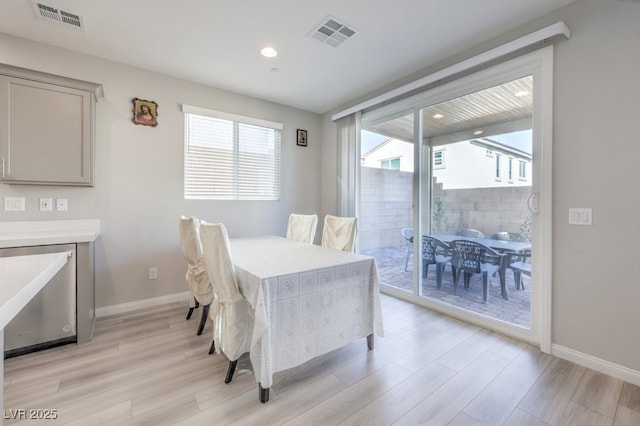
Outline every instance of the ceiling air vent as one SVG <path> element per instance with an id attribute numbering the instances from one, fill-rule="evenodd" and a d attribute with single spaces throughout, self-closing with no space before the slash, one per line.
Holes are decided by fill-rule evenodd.
<path id="1" fill-rule="evenodd" d="M 336 47 L 356 34 L 355 30 L 338 21 L 336 18 L 328 17 L 322 21 L 322 23 L 313 30 L 310 35 L 313 38 L 325 44 Z"/>
<path id="2" fill-rule="evenodd" d="M 72 29 L 78 31 L 84 31 L 83 19 L 79 15 L 37 2 L 32 0 L 32 4 L 37 17 L 41 20 L 51 23 L 59 25 L 65 28 Z"/>

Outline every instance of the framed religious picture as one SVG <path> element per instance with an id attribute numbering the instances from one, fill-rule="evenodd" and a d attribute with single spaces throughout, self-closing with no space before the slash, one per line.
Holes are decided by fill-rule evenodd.
<path id="1" fill-rule="evenodd" d="M 297 129 L 297 145 L 300 146 L 307 146 L 307 130 Z"/>
<path id="2" fill-rule="evenodd" d="M 157 113 L 158 106 L 156 102 L 135 98 L 132 100 L 133 106 L 133 116 L 132 121 L 137 125 L 142 125 L 156 127 L 158 124 L 157 119 L 158 111 Z"/>

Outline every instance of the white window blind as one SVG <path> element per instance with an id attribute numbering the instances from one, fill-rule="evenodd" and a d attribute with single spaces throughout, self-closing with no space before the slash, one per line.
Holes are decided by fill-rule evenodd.
<path id="1" fill-rule="evenodd" d="M 256 200 L 280 200 L 280 176 L 281 124 L 183 105 L 185 116 L 184 169 L 184 199 Z"/>

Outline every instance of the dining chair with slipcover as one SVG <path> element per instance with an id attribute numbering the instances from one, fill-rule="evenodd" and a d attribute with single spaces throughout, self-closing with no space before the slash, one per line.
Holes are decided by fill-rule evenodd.
<path id="1" fill-rule="evenodd" d="M 205 265 L 202 258 L 202 248 L 199 235 L 200 221 L 198 218 L 181 216 L 179 224 L 179 232 L 182 250 L 187 262 L 187 270 L 185 275 L 185 279 L 190 290 L 189 310 L 186 319 L 190 319 L 195 308 L 202 306 L 202 312 L 200 322 L 197 331 L 197 335 L 201 335 L 206 324 L 209 312 L 210 306 L 214 298 L 213 288 L 206 271 Z"/>
<path id="2" fill-rule="evenodd" d="M 330 215 L 326 215 L 324 221 L 323 231 L 321 243 L 321 247 L 326 247 L 347 252 L 354 252 L 356 239 L 358 230 L 356 217 L 341 217 Z"/>
<path id="3" fill-rule="evenodd" d="M 409 258 L 413 251 L 413 228 L 401 228 L 401 234 L 404 239 L 406 247 L 406 254 L 405 265 L 404 270 L 407 271 Z"/>
<path id="4" fill-rule="evenodd" d="M 292 213 L 289 217 L 286 235 L 287 238 L 312 244 L 315 237 L 318 219 L 317 213 L 309 215 Z"/>
<path id="5" fill-rule="evenodd" d="M 447 263 L 451 261 L 452 257 L 450 247 L 444 242 L 431 236 L 423 235 L 422 238 L 422 267 L 423 279 L 427 280 L 428 269 L 429 265 L 436 264 L 436 284 L 438 289 L 440 289 L 442 285 L 442 277 L 444 269 Z"/>
<path id="6" fill-rule="evenodd" d="M 469 288 L 470 280 L 472 275 L 478 273 L 482 274 L 483 286 L 483 301 L 488 302 L 488 290 L 489 278 L 498 272 L 500 276 L 501 292 L 503 298 L 508 301 L 508 294 L 505 282 L 505 277 L 504 272 L 506 255 L 498 252 L 482 244 L 467 240 L 454 240 L 448 243 L 452 254 L 451 265 L 457 271 L 454 275 L 454 288 L 457 288 L 461 273 L 464 273 L 464 285 L 465 289 Z"/>
<path id="7" fill-rule="evenodd" d="M 225 383 L 230 383 L 233 377 L 238 360 L 241 355 L 250 351 L 251 337 L 254 320 L 254 315 L 249 303 L 239 290 L 227 232 L 224 224 L 202 223 L 200 231 L 205 266 L 216 295 L 210 311 L 210 316 L 213 321 L 213 341 L 210 353 L 215 351 L 223 353 L 229 361 L 229 365 L 225 379 Z"/>

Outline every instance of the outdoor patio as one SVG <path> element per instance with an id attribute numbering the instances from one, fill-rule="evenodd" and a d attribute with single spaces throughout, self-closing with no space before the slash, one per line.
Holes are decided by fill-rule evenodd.
<path id="1" fill-rule="evenodd" d="M 494 318 L 502 320 L 519 326 L 530 327 L 530 280 L 528 276 L 523 276 L 525 290 L 516 290 L 512 271 L 508 269 L 506 275 L 506 284 L 509 294 L 509 300 L 503 300 L 500 291 L 500 282 L 497 276 L 489 278 L 489 297 L 487 302 L 482 301 L 482 278 L 479 273 L 472 276 L 469 289 L 464 289 L 463 280 L 460 279 L 457 292 L 454 292 L 453 279 L 450 265 L 446 266 L 443 275 L 443 281 L 441 289 L 436 289 L 435 274 L 435 265 L 430 265 L 427 280 L 423 282 L 422 295 L 431 298 Z M 361 253 L 375 257 L 381 283 L 410 291 L 412 287 L 413 273 L 413 254 L 410 258 L 407 271 L 404 270 L 406 251 L 405 247 L 388 247 L 363 251 Z"/>

